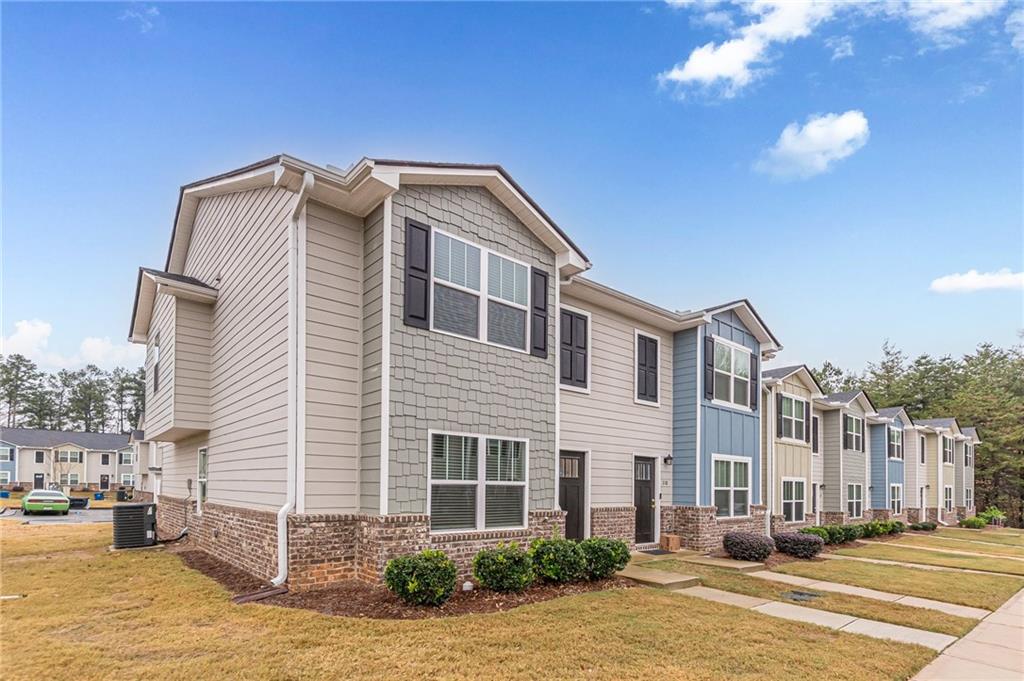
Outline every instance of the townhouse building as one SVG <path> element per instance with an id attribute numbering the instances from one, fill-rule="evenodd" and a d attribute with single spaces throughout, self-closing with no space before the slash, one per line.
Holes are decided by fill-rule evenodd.
<path id="1" fill-rule="evenodd" d="M 906 443 L 909 432 L 911 437 L 914 431 L 908 429 L 915 425 L 903 406 L 879 408 L 877 421 L 869 425 L 871 472 L 870 482 L 871 504 L 875 518 L 879 517 L 907 522 L 907 456 Z"/>
<path id="2" fill-rule="evenodd" d="M 821 482 L 822 498 L 821 523 L 838 524 L 872 519 L 873 515 L 869 493 L 871 470 L 870 441 L 867 420 L 877 418 L 878 414 L 868 395 L 862 389 L 835 393 L 816 400 L 822 436 L 822 469 Z"/>
<path id="3" fill-rule="evenodd" d="M 105 490 L 134 485 L 134 459 L 128 435 L 5 427 L 0 430 L 0 485 L 7 487 L 19 485 L 27 489 L 48 489 L 55 485 L 65 489 L 86 487 L 97 490 Z"/>

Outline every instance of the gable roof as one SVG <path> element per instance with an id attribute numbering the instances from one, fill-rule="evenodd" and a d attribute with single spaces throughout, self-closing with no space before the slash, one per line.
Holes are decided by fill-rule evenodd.
<path id="1" fill-rule="evenodd" d="M 749 300 L 744 298 L 704 308 L 701 310 L 709 321 L 713 315 L 730 310 L 734 310 L 749 331 L 759 342 L 768 346 L 765 351 L 772 354 L 782 349 L 782 344 L 766 325 Z M 679 314 L 687 314 L 687 310 Z"/>
<path id="2" fill-rule="evenodd" d="M 706 323 L 702 312 L 680 313 L 666 309 L 617 290 L 588 278 L 578 275 L 560 284 L 563 296 L 568 295 L 587 303 L 609 310 L 659 329 L 673 332 L 698 326 Z"/>
<path id="3" fill-rule="evenodd" d="M 960 435 L 962 431 L 955 417 L 942 417 L 941 418 L 923 419 L 918 419 L 915 423 L 919 426 L 924 426 L 932 428 L 943 428 L 951 430 Z"/>
<path id="4" fill-rule="evenodd" d="M 904 407 L 900 406 L 895 406 L 893 407 L 885 407 L 877 410 L 879 416 L 888 419 L 893 419 L 899 416 L 904 420 L 905 424 L 914 425 L 914 421 Z"/>
<path id="5" fill-rule="evenodd" d="M 824 394 L 822 388 L 811 370 L 804 364 L 787 366 L 768 369 L 762 371 L 762 378 L 768 381 L 781 381 L 796 374 L 800 374 L 803 379 L 805 384 L 812 392 L 817 391 L 818 395 L 812 395 L 812 397 L 820 397 Z"/>
<path id="6" fill-rule="evenodd" d="M 109 433 L 99 433 L 20 428 L 0 428 L 0 439 L 20 447 L 29 447 L 52 448 L 67 444 L 75 445 L 86 450 L 107 451 L 114 451 L 129 445 L 129 435 Z"/>
<path id="7" fill-rule="evenodd" d="M 982 441 L 976 427 L 963 427 L 962 430 L 963 434 L 973 439 L 976 443 L 981 443 Z"/>
<path id="8" fill-rule="evenodd" d="M 206 303 L 215 301 L 218 293 L 217 289 L 194 277 L 142 267 L 139 268 L 128 338 L 134 342 L 142 342 L 147 338 L 155 298 L 158 293 L 167 293 L 174 296 Z"/>
<path id="9" fill-rule="evenodd" d="M 826 396 L 818 402 L 823 406 L 846 406 L 856 400 L 862 401 L 867 405 L 865 411 L 878 413 L 869 395 L 864 391 L 858 389 L 856 390 L 836 392 Z"/>

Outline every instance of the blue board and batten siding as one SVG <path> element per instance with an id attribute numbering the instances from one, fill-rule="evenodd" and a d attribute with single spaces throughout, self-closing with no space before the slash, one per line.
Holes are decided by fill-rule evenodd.
<path id="1" fill-rule="evenodd" d="M 749 348 L 757 359 L 757 371 L 760 372 L 760 344 L 732 310 L 713 315 L 709 325 L 676 333 L 674 346 L 673 481 L 673 504 L 710 506 L 711 502 L 712 454 L 720 454 L 751 457 L 751 504 L 761 504 L 759 399 L 758 410 L 751 411 L 720 406 L 707 399 L 703 389 L 703 367 L 698 360 L 705 334 L 717 336 Z M 700 443 L 700 499 L 696 497 L 698 427 L 697 429 L 698 399 L 700 419 L 699 437 Z"/>
<path id="2" fill-rule="evenodd" d="M 883 424 L 870 426 L 871 470 L 871 507 L 877 509 L 889 508 L 890 502 L 890 485 L 897 484 L 904 484 L 904 459 L 890 459 L 888 455 L 888 438 L 887 427 L 903 431 L 904 423 L 901 417 L 897 416 L 892 424 L 887 426 Z M 904 444 L 904 456 L 905 458 L 906 439 L 905 435 Z M 906 502 L 906 490 L 904 490 L 904 502 Z"/>

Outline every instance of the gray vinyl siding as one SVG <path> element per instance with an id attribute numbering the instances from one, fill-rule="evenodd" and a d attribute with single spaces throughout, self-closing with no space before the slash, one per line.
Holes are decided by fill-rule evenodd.
<path id="1" fill-rule="evenodd" d="M 28 489 L 32 484 L 36 473 L 44 474 L 45 485 L 50 482 L 52 450 L 32 447 L 19 447 L 16 454 L 18 479 Z M 35 451 L 44 451 L 44 463 L 35 463 Z"/>
<path id="2" fill-rule="evenodd" d="M 220 291 L 210 317 L 209 404 L 209 433 L 164 448 L 163 492 L 183 497 L 187 480 L 196 478 L 196 450 L 200 443 L 209 445 L 209 501 L 262 509 L 276 509 L 284 503 L 286 481 L 288 354 L 288 212 L 293 194 L 281 188 L 270 187 L 203 199 L 199 204 L 183 273 L 216 287 Z M 154 428 L 147 409 L 147 431 Z"/>
<path id="3" fill-rule="evenodd" d="M 627 506 L 633 504 L 633 455 L 651 455 L 661 459 L 672 451 L 672 426 L 673 404 L 672 373 L 673 341 L 671 333 L 657 332 L 615 312 L 563 295 L 560 303 L 590 312 L 590 394 L 562 389 L 560 395 L 560 449 L 590 451 L 590 506 Z M 635 403 L 635 329 L 659 340 L 659 407 Z M 662 475 L 664 499 L 671 500 L 671 477 L 666 469 Z"/>
<path id="4" fill-rule="evenodd" d="M 146 374 L 146 392 L 147 426 L 155 436 L 167 431 L 173 427 L 174 415 L 174 362 L 175 330 L 176 326 L 174 298 L 168 295 L 158 295 L 154 303 L 154 308 L 148 340 L 145 362 Z M 158 383 L 159 390 L 154 391 L 154 373 L 159 370 Z M 160 362 L 158 367 L 156 362 L 157 356 L 156 347 L 159 339 Z"/>
<path id="5" fill-rule="evenodd" d="M 964 441 L 954 441 L 954 506 L 964 506 Z"/>
<path id="6" fill-rule="evenodd" d="M 824 486 L 822 510 L 837 512 L 845 510 L 845 492 L 841 467 L 842 454 L 841 449 L 842 441 L 840 432 L 841 422 L 839 409 L 823 412 L 821 424 L 823 448 L 823 482 Z"/>
<path id="7" fill-rule="evenodd" d="M 872 506 L 869 489 L 869 460 L 871 448 L 869 427 L 865 419 L 864 427 L 865 453 L 856 450 L 844 449 L 842 459 L 842 478 L 841 491 L 843 498 L 842 510 L 846 510 L 847 492 L 847 484 L 860 484 L 862 488 L 863 509 L 867 511 Z M 839 412 L 864 419 L 864 411 L 855 402 Z M 840 446 L 842 442 L 840 438 Z"/>
<path id="8" fill-rule="evenodd" d="M 176 427 L 189 429 L 208 430 L 210 426 L 210 377 L 211 319 L 212 306 L 177 297 L 174 301 L 175 330 L 174 334 L 173 391 L 173 403 L 174 423 Z"/>
<path id="9" fill-rule="evenodd" d="M 359 469 L 363 240 L 363 220 L 310 201 L 306 210 L 306 315 L 305 400 L 305 512 L 310 513 L 333 512 L 355 512 L 358 508 L 358 481 Z"/>
<path id="10" fill-rule="evenodd" d="M 161 494 L 182 498 L 193 498 L 196 490 L 195 480 L 198 472 L 198 448 L 208 445 L 208 439 L 203 435 L 199 435 L 177 442 L 159 444 L 163 463 L 161 475 Z M 213 498 L 217 493 L 218 480 L 212 477 L 209 486 L 208 498 Z"/>
<path id="11" fill-rule="evenodd" d="M 904 441 L 904 472 L 905 480 L 904 499 L 906 508 L 920 508 L 920 488 L 926 485 L 924 471 L 925 467 L 920 464 L 920 450 L 919 441 L 921 434 L 915 430 L 906 429 Z"/>
<path id="12" fill-rule="evenodd" d="M 361 283 L 363 292 L 361 313 L 362 341 L 360 436 L 359 504 L 361 512 L 379 514 L 380 506 L 381 400 L 382 305 L 382 256 L 384 208 L 382 204 L 365 218 Z"/>
<path id="13" fill-rule="evenodd" d="M 813 483 L 823 484 L 824 476 L 824 457 L 823 453 L 824 445 L 824 420 L 822 412 L 812 409 L 812 423 L 815 416 L 819 421 L 819 453 L 811 455 L 811 478 Z M 819 507 L 822 505 L 819 499 Z"/>
<path id="14" fill-rule="evenodd" d="M 556 282 L 554 254 L 486 189 L 473 187 L 406 185 L 394 195 L 391 227 L 392 257 L 390 414 L 389 513 L 422 513 L 427 511 L 427 439 L 429 429 L 529 439 L 529 509 L 552 509 L 555 504 L 555 402 L 557 349 L 554 345 L 554 286 Z M 543 358 L 486 343 L 404 325 L 403 311 L 405 222 L 408 217 L 539 268 L 548 273 L 548 358 Z"/>
<path id="15" fill-rule="evenodd" d="M 672 382 L 673 404 L 673 432 L 672 439 L 673 461 L 672 468 L 673 490 L 672 503 L 676 505 L 695 505 L 696 501 L 697 431 L 698 349 L 699 335 L 697 327 L 677 332 L 674 337 Z"/>

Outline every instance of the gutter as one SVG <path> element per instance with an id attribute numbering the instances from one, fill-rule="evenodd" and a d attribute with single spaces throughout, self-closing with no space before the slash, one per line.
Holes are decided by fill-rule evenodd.
<path id="1" fill-rule="evenodd" d="M 298 372 L 303 368 L 298 366 L 298 279 L 300 274 L 298 270 L 298 241 L 299 219 L 315 181 L 312 173 L 307 171 L 303 176 L 303 181 L 291 210 L 288 232 L 289 239 L 288 254 L 289 285 L 288 290 L 289 344 L 288 354 L 289 364 L 288 386 L 289 410 L 288 441 L 286 463 L 286 503 L 277 511 L 277 553 L 278 573 L 271 581 L 272 586 L 279 587 L 287 581 L 289 569 L 288 558 L 288 514 L 296 507 L 296 483 L 298 476 L 298 431 L 299 401 L 304 397 L 297 394 Z"/>

